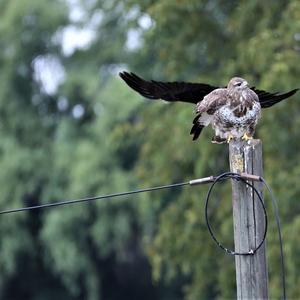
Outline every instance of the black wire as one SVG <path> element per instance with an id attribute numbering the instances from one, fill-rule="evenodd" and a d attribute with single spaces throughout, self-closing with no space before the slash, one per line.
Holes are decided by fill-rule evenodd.
<path id="1" fill-rule="evenodd" d="M 278 231 L 278 235 L 280 246 L 280 251 L 281 271 L 281 276 L 283 295 L 283 299 L 285 300 L 286 298 L 286 286 L 285 271 L 284 254 L 283 247 L 283 243 L 281 231 L 281 224 L 280 220 L 278 207 L 277 202 L 272 190 L 265 180 L 263 179 L 265 178 L 261 178 L 261 180 L 267 189 L 271 197 L 273 209 L 274 211 L 276 222 Z"/>
<path id="2" fill-rule="evenodd" d="M 227 172 L 215 177 L 214 176 L 214 180 L 209 189 L 206 197 L 205 204 L 205 218 L 207 227 L 212 238 L 217 245 L 223 250 L 227 253 L 231 255 L 254 255 L 257 251 L 263 244 L 266 238 L 267 230 L 268 226 L 268 222 L 266 210 L 263 200 L 257 189 L 250 183 L 239 174 L 231 172 Z M 230 178 L 235 180 L 244 182 L 244 183 L 252 188 L 258 197 L 260 203 L 263 210 L 264 215 L 265 223 L 264 233 L 262 239 L 258 245 L 255 249 L 251 249 L 250 248 L 248 252 L 236 252 L 227 248 L 220 243 L 216 237 L 213 231 L 209 221 L 208 212 L 208 206 L 212 191 L 215 185 L 219 182 Z"/>
<path id="3" fill-rule="evenodd" d="M 177 187 L 185 186 L 191 184 L 188 182 L 180 182 L 182 183 L 178 183 L 160 186 L 130 191 L 111 194 L 99 196 L 85 198 L 72 200 L 68 200 L 64 201 L 45 204 L 38 205 L 34 206 L 24 207 L 20 208 L 10 209 L 0 211 L 0 215 L 14 213 L 31 210 L 38 209 L 48 208 L 67 205 L 72 204 L 92 201 L 97 200 L 117 197 L 129 195 L 134 194 L 159 190 Z"/>

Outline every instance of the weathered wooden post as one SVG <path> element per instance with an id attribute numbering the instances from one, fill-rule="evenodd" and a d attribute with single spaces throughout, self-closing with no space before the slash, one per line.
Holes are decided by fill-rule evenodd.
<path id="1" fill-rule="evenodd" d="M 238 182 L 232 179 L 232 192 L 234 229 L 234 234 L 235 252 L 247 252 L 256 248 L 262 239 L 264 232 L 264 215 L 257 197 L 250 187 L 246 186 L 243 182 Z M 268 299 L 268 277 L 266 257 L 266 247 L 264 245 L 253 255 L 239 256 L 235 256 L 237 293 L 237 299 Z M 262 145 L 260 140 L 251 140 L 247 142 L 243 141 L 232 141 L 229 145 L 229 153 L 230 167 L 231 171 L 239 173 L 244 172 L 251 174 L 262 176 Z M 262 184 L 259 182 L 251 182 L 257 189 L 262 196 Z"/>

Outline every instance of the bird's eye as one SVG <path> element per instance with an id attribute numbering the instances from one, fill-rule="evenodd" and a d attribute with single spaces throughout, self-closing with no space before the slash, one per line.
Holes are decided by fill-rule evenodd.
<path id="1" fill-rule="evenodd" d="M 241 86 L 242 82 L 239 82 L 234 85 L 236 86 Z"/>

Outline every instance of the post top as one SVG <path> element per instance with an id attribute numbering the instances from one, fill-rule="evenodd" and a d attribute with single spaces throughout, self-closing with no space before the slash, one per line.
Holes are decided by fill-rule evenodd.
<path id="1" fill-rule="evenodd" d="M 230 141 L 229 146 L 231 147 L 238 148 L 255 147 L 261 144 L 262 143 L 260 139 L 252 139 L 247 141 L 241 140 L 234 140 Z"/>
<path id="2" fill-rule="evenodd" d="M 257 159 L 261 160 L 262 152 L 262 142 L 258 139 L 251 139 L 253 140 L 245 141 L 241 140 L 233 141 L 229 143 L 229 151 L 231 170 L 238 173 L 243 172 L 248 172 L 251 174 L 262 175 L 258 173 L 253 173 L 253 169 L 251 167 L 248 171 L 248 166 L 252 164 L 252 161 Z"/>

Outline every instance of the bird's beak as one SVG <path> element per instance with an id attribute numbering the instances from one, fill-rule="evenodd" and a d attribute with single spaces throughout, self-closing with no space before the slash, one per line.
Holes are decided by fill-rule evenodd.
<path id="1" fill-rule="evenodd" d="M 248 82 L 246 81 L 245 80 L 242 84 L 243 89 L 244 87 L 248 87 Z"/>

